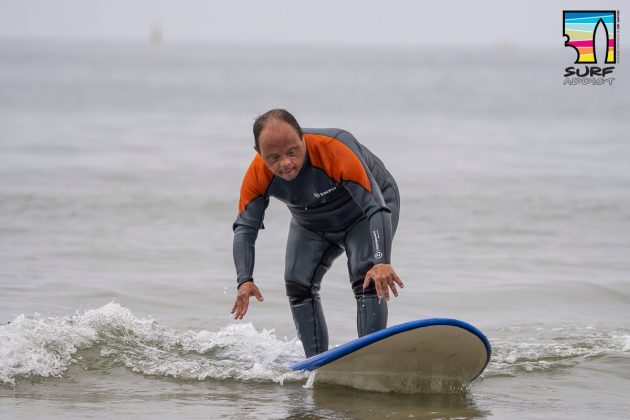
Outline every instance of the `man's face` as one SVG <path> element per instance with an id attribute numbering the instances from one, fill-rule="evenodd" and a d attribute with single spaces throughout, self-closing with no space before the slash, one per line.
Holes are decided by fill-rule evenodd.
<path id="1" fill-rule="evenodd" d="M 306 153 L 306 146 L 303 140 L 292 126 L 285 122 L 280 120 L 272 120 L 266 124 L 265 128 L 261 132 L 259 136 L 259 152 L 264 162 L 274 175 L 288 181 L 295 179 L 303 165 Z"/>

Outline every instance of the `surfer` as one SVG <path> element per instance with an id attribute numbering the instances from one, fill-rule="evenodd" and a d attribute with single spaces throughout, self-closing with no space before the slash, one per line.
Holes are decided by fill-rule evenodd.
<path id="1" fill-rule="evenodd" d="M 257 117 L 253 126 L 256 154 L 244 177 L 240 193 L 239 213 L 234 225 L 233 255 L 237 273 L 238 291 L 236 300 L 231 312 L 235 319 L 242 319 L 248 309 L 250 296 L 263 302 L 263 297 L 253 279 L 255 243 L 270 197 L 276 197 L 287 205 L 292 215 L 285 255 L 285 284 L 295 325 L 307 357 L 326 351 L 328 347 L 328 334 L 319 294 L 322 278 L 335 259 L 345 251 L 351 284 L 357 303 L 357 329 L 360 337 L 387 326 L 387 305 L 390 295 L 398 296 L 397 287 L 405 287 L 390 263 L 392 240 L 398 223 L 400 198 L 395 181 L 380 159 L 361 144 L 348 131 L 337 129 L 302 129 L 292 114 L 282 109 L 273 109 Z"/>

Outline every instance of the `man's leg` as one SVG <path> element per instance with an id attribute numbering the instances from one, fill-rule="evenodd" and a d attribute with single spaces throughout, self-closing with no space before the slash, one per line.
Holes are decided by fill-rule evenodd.
<path id="1" fill-rule="evenodd" d="M 365 276 L 372 266 L 369 261 L 372 251 L 372 240 L 370 236 L 369 222 L 366 218 L 362 218 L 347 233 L 344 241 L 348 262 L 348 268 L 353 291 L 357 302 L 357 329 L 359 337 L 386 328 L 388 315 L 387 302 L 383 299 L 379 301 L 373 281 L 365 290 L 363 286 Z M 398 224 L 399 210 L 399 203 L 395 200 L 386 203 L 393 213 L 384 215 L 392 219 L 392 235 L 394 235 Z"/>
<path id="2" fill-rule="evenodd" d="M 366 273 L 370 270 L 372 266 L 369 260 L 372 252 L 372 245 L 368 220 L 363 218 L 355 224 L 347 234 L 345 240 L 345 246 L 348 259 L 348 269 L 353 290 L 357 304 L 357 326 L 358 336 L 360 337 L 385 328 L 387 325 L 387 303 L 384 299 L 379 302 L 373 282 L 365 289 L 362 288 Z"/>
<path id="3" fill-rule="evenodd" d="M 328 350 L 328 337 L 327 328 L 320 299 L 319 292 L 323 276 L 330 267 L 335 258 L 343 253 L 343 249 L 319 235 L 301 226 L 292 220 L 290 226 L 286 250 L 285 263 L 285 285 L 298 335 L 302 342 L 307 358 Z"/>

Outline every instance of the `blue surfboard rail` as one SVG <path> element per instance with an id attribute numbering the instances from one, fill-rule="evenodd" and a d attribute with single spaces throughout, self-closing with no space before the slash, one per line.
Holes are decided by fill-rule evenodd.
<path id="1" fill-rule="evenodd" d="M 311 371 L 349 354 L 366 346 L 397 334 L 414 329 L 432 326 L 452 326 L 461 328 L 468 331 L 478 337 L 484 344 L 487 354 L 487 359 L 483 368 L 479 374 L 486 368 L 491 356 L 491 346 L 486 336 L 478 329 L 472 325 L 459 320 L 447 318 L 431 318 L 429 319 L 418 320 L 396 325 L 367 335 L 322 353 L 290 366 L 291 370 L 300 370 Z"/>

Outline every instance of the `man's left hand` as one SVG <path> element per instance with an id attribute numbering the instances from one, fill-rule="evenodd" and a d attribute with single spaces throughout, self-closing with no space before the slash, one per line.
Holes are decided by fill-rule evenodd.
<path id="1" fill-rule="evenodd" d="M 367 288 L 372 280 L 374 281 L 376 292 L 379 300 L 384 297 L 387 302 L 389 299 L 389 292 L 390 288 L 395 297 L 399 296 L 396 286 L 397 284 L 400 288 L 404 288 L 404 285 L 402 281 L 398 276 L 390 264 L 375 264 L 367 273 L 363 285 L 363 289 Z"/>

